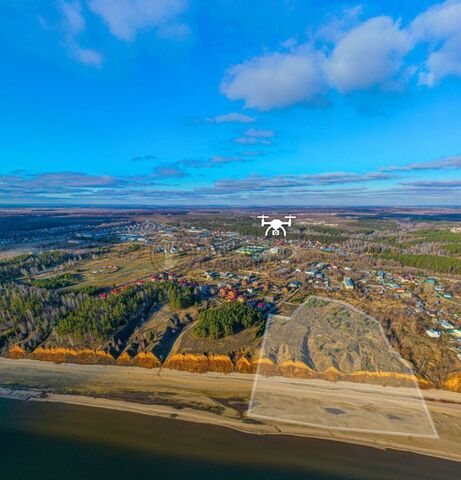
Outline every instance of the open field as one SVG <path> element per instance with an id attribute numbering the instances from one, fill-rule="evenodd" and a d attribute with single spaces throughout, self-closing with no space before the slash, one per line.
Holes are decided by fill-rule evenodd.
<path id="1" fill-rule="evenodd" d="M 78 285 L 78 287 L 93 286 L 105 287 L 109 286 L 125 284 L 147 276 L 152 273 L 153 269 L 151 261 L 149 249 L 145 247 L 137 251 L 130 252 L 121 247 L 115 247 L 111 252 L 95 260 L 91 260 L 83 262 L 79 265 L 79 270 L 83 280 Z M 114 266 L 118 269 L 112 271 L 107 267 Z"/>

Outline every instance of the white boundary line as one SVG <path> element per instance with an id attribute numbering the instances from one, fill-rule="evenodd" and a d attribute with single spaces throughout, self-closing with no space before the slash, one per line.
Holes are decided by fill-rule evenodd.
<path id="1" fill-rule="evenodd" d="M 377 433 L 387 435 L 393 435 L 430 438 L 439 439 L 439 436 L 423 395 L 418 383 L 413 369 L 404 358 L 394 350 L 387 338 L 380 322 L 371 316 L 344 301 L 321 296 L 311 295 L 292 313 L 290 317 L 278 315 L 270 315 L 266 323 L 263 342 L 261 348 L 258 365 L 253 384 L 247 412 L 247 416 L 251 417 L 278 421 L 286 423 L 310 426 L 323 429 L 332 430 L 351 431 L 369 433 Z M 377 324 L 390 353 L 394 355 L 410 372 L 413 378 L 417 394 L 421 401 L 433 434 L 418 434 L 377 430 L 344 427 L 324 426 L 316 424 L 285 419 L 278 417 L 265 416 L 251 413 L 253 408 L 258 381 L 260 375 L 261 363 L 264 354 L 268 332 L 272 322 L 273 317 L 284 318 L 288 320 L 294 317 L 305 305 L 311 299 L 317 299 L 340 304 L 371 320 Z"/>

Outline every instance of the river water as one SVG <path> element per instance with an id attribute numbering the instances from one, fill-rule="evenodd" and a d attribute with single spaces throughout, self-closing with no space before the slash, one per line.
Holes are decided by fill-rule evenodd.
<path id="1" fill-rule="evenodd" d="M 224 428 L 96 408 L 59 404 L 0 399 L 0 479 L 16 480 L 35 479 L 65 480 L 118 479 L 170 479 L 179 480 L 230 479 L 234 480 L 347 479 L 441 479 L 448 480 L 461 478 L 461 464 L 409 453 L 382 450 L 321 440 L 283 436 L 262 436 L 246 434 Z"/>

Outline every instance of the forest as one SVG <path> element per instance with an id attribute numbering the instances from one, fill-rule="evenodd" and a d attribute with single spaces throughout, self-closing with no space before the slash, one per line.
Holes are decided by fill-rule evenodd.
<path id="1" fill-rule="evenodd" d="M 75 292 L 63 293 L 34 285 L 9 282 L 0 284 L 0 352 L 14 343 L 21 343 L 26 350 L 31 350 L 51 336 L 60 344 L 72 344 L 91 345 L 95 342 L 101 342 L 132 321 L 142 321 L 143 316 L 147 316 L 154 305 L 168 301 L 173 308 L 184 308 L 195 303 L 198 299 L 193 289 L 164 282 L 132 286 L 118 293 L 103 297 L 89 293 Z"/>
<path id="2" fill-rule="evenodd" d="M 12 258 L 0 261 L 0 281 L 10 281 L 22 277 L 27 277 L 31 275 L 36 275 L 55 268 L 62 265 L 69 266 L 76 262 L 89 257 L 90 253 L 75 254 L 56 250 L 52 250 L 37 254 L 20 255 Z"/>
<path id="3" fill-rule="evenodd" d="M 387 250 L 380 254 L 382 258 L 395 261 L 399 263 L 403 266 L 407 266 L 439 273 L 461 274 L 461 260 L 456 258 L 437 255 L 423 254 L 414 254 L 398 253 Z"/>
<path id="4" fill-rule="evenodd" d="M 242 330 L 252 326 L 262 324 L 263 319 L 261 313 L 257 310 L 249 306 L 239 303 L 230 302 L 202 311 L 199 316 L 198 321 L 193 331 L 194 335 L 198 337 L 216 339 L 235 334 Z"/>

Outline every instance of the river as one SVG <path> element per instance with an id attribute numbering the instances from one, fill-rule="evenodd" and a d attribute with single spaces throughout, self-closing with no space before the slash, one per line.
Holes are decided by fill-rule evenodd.
<path id="1" fill-rule="evenodd" d="M 415 454 L 382 450 L 322 440 L 283 436 L 251 435 L 225 428 L 109 410 L 63 404 L 0 399 L 0 478 L 9 480 L 38 479 L 62 480 L 121 479 L 182 479 L 282 480 L 299 479 L 394 479 L 460 479 L 461 464 Z"/>

